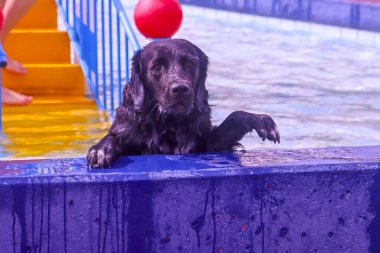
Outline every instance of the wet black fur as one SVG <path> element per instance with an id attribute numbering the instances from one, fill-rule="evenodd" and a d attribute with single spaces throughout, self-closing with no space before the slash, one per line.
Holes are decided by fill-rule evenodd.
<path id="1" fill-rule="evenodd" d="M 149 44 L 135 55 L 132 60 L 132 68 L 130 81 L 123 91 L 123 103 L 117 108 L 115 119 L 108 134 L 89 150 L 87 160 L 90 167 L 109 167 L 114 159 L 121 155 L 206 152 L 229 151 L 240 145 L 239 142 L 245 134 L 255 129 L 263 140 L 268 139 L 275 142 L 280 142 L 280 137 L 275 123 L 269 116 L 262 114 L 253 114 L 241 111 L 234 112 L 219 126 L 211 126 L 211 111 L 208 101 L 208 92 L 205 86 L 207 74 L 208 58 L 200 49 L 188 41 L 181 39 L 171 39 L 173 40 L 157 41 Z M 189 88 L 183 93 L 175 93 L 173 89 L 176 85 Z"/>

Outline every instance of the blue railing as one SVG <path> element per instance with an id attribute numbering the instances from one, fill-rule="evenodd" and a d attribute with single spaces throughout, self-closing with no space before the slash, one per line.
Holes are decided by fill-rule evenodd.
<path id="1" fill-rule="evenodd" d="M 140 45 L 135 35 L 124 8 L 119 0 L 56 0 L 61 17 L 63 17 L 72 45 L 75 49 L 74 58 L 82 67 L 86 80 L 99 108 L 109 111 L 112 116 L 116 107 L 121 103 L 122 97 L 122 87 L 129 79 L 129 72 L 130 68 L 129 59 L 136 51 L 140 49 Z"/>

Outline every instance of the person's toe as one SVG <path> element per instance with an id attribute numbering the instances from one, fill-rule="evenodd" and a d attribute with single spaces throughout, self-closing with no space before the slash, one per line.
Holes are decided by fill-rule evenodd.
<path id="1" fill-rule="evenodd" d="M 29 104 L 31 103 L 33 98 L 29 96 L 26 96 L 11 90 L 6 88 L 3 88 L 2 91 L 2 103 L 12 105 L 24 105 Z"/>
<path id="2" fill-rule="evenodd" d="M 12 59 L 8 58 L 7 61 L 7 65 L 5 69 L 8 71 L 18 74 L 25 74 L 26 72 L 26 70 L 24 66 L 20 63 Z"/>
<path id="3" fill-rule="evenodd" d="M 26 96 L 24 99 L 24 104 L 28 104 L 32 102 L 33 98 L 29 96 Z"/>

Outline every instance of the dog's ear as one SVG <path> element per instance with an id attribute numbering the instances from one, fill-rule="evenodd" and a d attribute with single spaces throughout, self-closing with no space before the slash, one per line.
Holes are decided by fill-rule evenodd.
<path id="1" fill-rule="evenodd" d="M 199 73 L 197 81 L 196 94 L 196 99 L 195 104 L 199 111 L 209 110 L 208 100 L 209 96 L 205 84 L 207 76 L 208 61 L 208 57 L 206 56 L 204 52 L 199 49 L 198 50 L 198 55 L 200 59 Z"/>
<path id="2" fill-rule="evenodd" d="M 133 106 L 134 109 L 138 111 L 140 110 L 144 100 L 145 91 L 144 90 L 144 86 L 142 81 L 141 58 L 141 54 L 142 50 L 140 50 L 132 57 L 132 61 L 131 76 L 129 81 L 123 92 L 123 103 L 128 106 Z"/>

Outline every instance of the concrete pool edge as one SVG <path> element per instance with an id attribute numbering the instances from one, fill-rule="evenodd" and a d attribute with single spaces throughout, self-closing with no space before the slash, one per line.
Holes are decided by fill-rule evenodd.
<path id="1" fill-rule="evenodd" d="M 71 158 L 0 161 L 0 184 L 12 180 L 16 183 L 28 182 L 32 178 L 47 178 L 51 177 L 74 178 L 80 182 L 82 178 L 89 181 L 100 179 L 113 181 L 122 180 L 132 181 L 151 180 L 170 180 L 174 178 L 194 178 L 255 175 L 270 174 L 301 173 L 309 173 L 335 171 L 345 171 L 354 169 L 363 170 L 377 169 L 380 159 L 380 146 L 358 147 L 315 148 L 305 149 L 281 149 L 245 151 L 241 151 L 226 153 L 216 153 L 173 155 L 150 155 L 121 157 L 115 161 L 111 168 L 105 169 L 93 169 L 87 168 L 85 157 Z"/>
<path id="2" fill-rule="evenodd" d="M 309 252 L 311 248 L 315 252 L 379 252 L 380 214 L 380 146 L 366 147 L 306 149 L 298 150 L 264 150 L 232 153 L 146 156 L 123 157 L 116 162 L 113 169 L 88 171 L 84 158 L 14 161 L 0 161 L 0 227 L 0 245 L 5 252 L 49 251 L 60 252 L 247 252 L 268 252 L 277 251 Z"/>
<path id="3" fill-rule="evenodd" d="M 204 0 L 181 0 L 181 4 L 192 5 L 207 8 L 251 14 L 262 16 L 300 21 L 336 26 L 364 30 L 376 32 L 380 32 L 380 19 L 376 18 L 380 16 L 380 4 L 378 3 L 353 1 L 335 0 L 328 1 L 324 0 L 304 0 L 300 1 L 296 0 L 281 1 L 273 0 L 224 1 Z"/>

